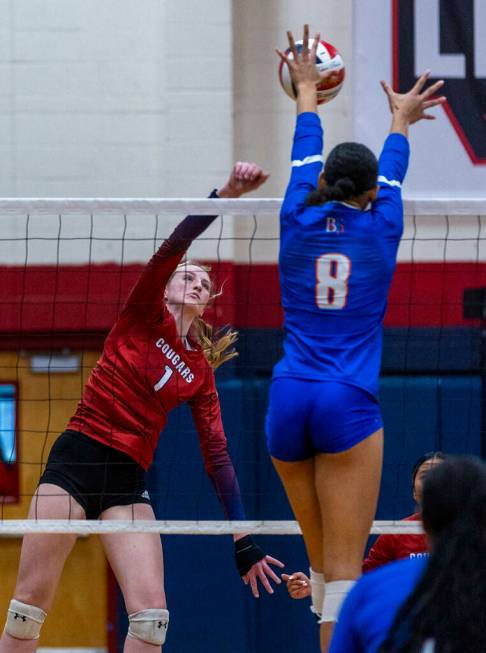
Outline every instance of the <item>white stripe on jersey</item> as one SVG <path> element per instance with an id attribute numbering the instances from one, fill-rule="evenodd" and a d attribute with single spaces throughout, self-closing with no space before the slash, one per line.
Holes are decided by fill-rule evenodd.
<path id="1" fill-rule="evenodd" d="M 383 175 L 379 175 L 377 181 L 383 183 L 396 187 L 401 188 L 401 184 L 399 181 L 395 180 L 390 180 L 383 176 Z"/>
<path id="2" fill-rule="evenodd" d="M 300 167 L 305 165 L 314 163 L 318 162 L 322 164 L 324 159 L 322 155 L 311 155 L 313 156 L 308 156 L 301 160 L 294 160 L 291 162 L 291 166 L 294 167 Z"/>

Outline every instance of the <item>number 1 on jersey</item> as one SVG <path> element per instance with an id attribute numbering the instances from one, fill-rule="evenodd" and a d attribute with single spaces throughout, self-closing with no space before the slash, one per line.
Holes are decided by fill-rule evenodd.
<path id="1" fill-rule="evenodd" d="M 316 288 L 315 293 L 317 306 L 321 309 L 341 309 L 345 307 L 347 301 L 348 289 L 348 281 L 351 271 L 351 260 L 346 256 L 339 253 L 328 253 L 320 256 L 316 261 Z"/>
<path id="2" fill-rule="evenodd" d="M 165 371 L 163 375 L 158 382 L 154 385 L 154 389 L 156 392 L 162 388 L 168 381 L 172 375 L 173 373 L 173 369 L 167 365 L 165 367 Z"/>

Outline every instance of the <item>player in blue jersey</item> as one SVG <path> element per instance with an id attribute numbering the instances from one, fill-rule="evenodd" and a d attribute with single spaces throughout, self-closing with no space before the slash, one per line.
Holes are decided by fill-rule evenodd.
<path id="1" fill-rule="evenodd" d="M 422 514 L 424 527 L 431 549 L 430 559 L 424 558 L 407 559 L 392 563 L 364 575 L 350 592 L 343 605 L 330 647 L 330 653 L 444 653 L 478 653 L 486 650 L 486 465 L 477 458 L 450 456 L 429 471 L 424 481 Z"/>
<path id="2" fill-rule="evenodd" d="M 409 124 L 432 117 L 425 112 L 446 98 L 432 98 L 443 82 L 425 88 L 428 76 L 424 74 L 407 94 L 397 94 L 383 82 L 392 114 L 391 132 L 386 141 L 379 162 L 368 148 L 357 143 L 342 143 L 329 154 L 322 174 L 322 128 L 317 114 L 316 85 L 322 78 L 314 65 L 319 34 L 309 49 L 309 28 L 305 25 L 303 47 L 298 53 L 292 34 L 287 32 L 293 60 L 280 51 L 276 51 L 289 68 L 297 93 L 297 121 L 292 152 L 292 172 L 281 211 L 280 279 L 285 319 L 284 356 L 274 369 L 267 419 L 267 445 L 303 533 L 310 564 L 313 609 L 321 624 L 321 649 L 326 651 L 340 603 L 361 571 L 362 556 L 376 506 L 381 473 L 383 430 L 377 395 L 381 353 L 382 323 L 403 225 L 401 186 L 407 169 L 409 152 L 407 136 Z"/>

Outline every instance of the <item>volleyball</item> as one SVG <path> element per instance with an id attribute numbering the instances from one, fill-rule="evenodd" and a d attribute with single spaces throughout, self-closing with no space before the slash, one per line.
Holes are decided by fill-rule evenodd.
<path id="1" fill-rule="evenodd" d="M 341 89 L 345 76 L 345 67 L 342 57 L 334 46 L 322 40 L 321 40 L 317 48 L 316 57 L 316 66 L 320 72 L 332 71 L 334 73 L 317 85 L 317 100 L 318 104 L 323 104 L 335 98 Z M 279 76 L 280 84 L 288 96 L 295 100 L 297 96 L 296 90 L 291 78 L 288 65 L 280 60 L 279 71 Z M 299 53 L 302 49 L 303 41 L 296 41 L 296 46 Z M 289 47 L 285 52 L 292 60 L 293 56 Z"/>

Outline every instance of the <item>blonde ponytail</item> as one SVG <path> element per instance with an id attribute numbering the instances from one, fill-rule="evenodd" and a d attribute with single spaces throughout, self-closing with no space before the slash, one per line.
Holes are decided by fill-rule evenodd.
<path id="1" fill-rule="evenodd" d="M 191 330 L 194 337 L 200 345 L 204 355 L 212 369 L 217 369 L 219 366 L 238 355 L 238 353 L 232 346 L 236 341 L 238 337 L 238 332 L 231 329 L 220 329 L 217 331 L 208 323 L 199 317 L 196 317 L 191 326 Z"/>

